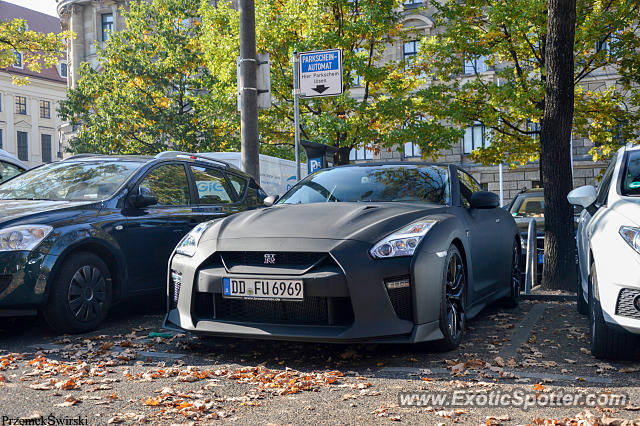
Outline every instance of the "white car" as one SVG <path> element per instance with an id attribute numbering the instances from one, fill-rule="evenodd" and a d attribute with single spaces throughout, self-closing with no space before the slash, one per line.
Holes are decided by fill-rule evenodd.
<path id="1" fill-rule="evenodd" d="M 578 310 L 584 314 L 588 313 L 591 327 L 591 353 L 598 358 L 620 359 L 629 358 L 640 359 L 638 339 L 640 332 L 640 146 L 633 147 L 629 145 L 616 153 L 605 172 L 598 190 L 591 186 L 585 186 L 575 189 L 568 194 L 569 203 L 585 207 L 580 217 L 577 233 L 577 241 L 580 270 L 577 291 Z"/>

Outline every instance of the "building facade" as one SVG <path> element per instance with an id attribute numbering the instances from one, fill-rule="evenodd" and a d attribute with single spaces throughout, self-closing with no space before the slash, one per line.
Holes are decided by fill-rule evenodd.
<path id="1" fill-rule="evenodd" d="M 0 72 L 0 147 L 17 157 L 31 167 L 50 162 L 62 157 L 63 149 L 59 129 L 62 124 L 57 114 L 58 103 L 66 96 L 67 82 L 67 67 L 65 61 L 61 61 L 57 67 L 47 68 L 38 73 L 26 69 L 20 52 L 16 52 L 16 63 Z M 24 18 L 30 30 L 45 33 L 61 33 L 60 21 L 54 17 L 0 0 L 0 15 L 5 19 Z M 29 85 L 16 85 L 12 83 L 12 76 L 29 78 Z"/>
<path id="2" fill-rule="evenodd" d="M 436 162 L 456 164 L 466 169 L 478 180 L 485 189 L 497 193 L 501 191 L 500 178 L 500 166 L 484 166 L 471 161 L 470 154 L 474 149 L 485 146 L 490 142 L 487 131 L 479 125 L 465 129 L 465 136 L 453 144 L 451 148 L 440 152 Z M 437 30 L 431 17 L 431 10 L 427 7 L 428 2 L 421 0 L 406 0 L 403 5 L 403 26 L 410 29 L 415 36 L 415 40 L 397 43 L 388 47 L 384 54 L 384 60 L 391 61 L 405 60 L 417 54 L 419 41 L 423 37 L 436 34 Z M 606 162 L 594 162 L 589 152 L 593 145 L 589 139 L 577 138 L 573 137 L 572 141 L 573 163 L 573 182 L 575 187 L 591 184 L 596 185 Z M 508 165 L 502 166 L 502 184 L 503 202 L 506 204 L 522 190 L 541 186 L 538 162 L 533 162 L 510 170 Z M 408 143 L 403 147 L 392 149 L 368 149 L 364 147 L 352 150 L 349 159 L 356 162 L 379 161 L 422 161 L 422 152 L 417 144 Z M 582 82 L 586 90 L 594 91 L 601 90 L 616 84 L 618 76 L 613 69 L 598 69 Z M 497 78 L 493 70 L 481 60 L 474 63 L 464 63 L 464 73 L 473 74 L 476 69 L 487 79 Z M 353 92 L 358 97 L 358 88 Z"/>
<path id="3" fill-rule="evenodd" d="M 69 86 L 74 87 L 79 65 L 84 62 L 90 63 L 94 68 L 99 69 L 96 53 L 96 45 L 103 46 L 111 32 L 124 28 L 125 23 L 121 11 L 122 7 L 126 7 L 126 0 L 57 0 L 62 27 L 73 31 L 78 35 L 68 50 Z M 458 164 L 470 171 L 487 190 L 500 192 L 499 166 L 482 166 L 471 161 L 469 155 L 472 150 L 487 143 L 484 130 L 479 126 L 467 129 L 466 136 L 453 145 L 451 149 L 440 152 L 437 162 Z M 399 42 L 389 46 L 383 54 L 383 61 L 407 59 L 417 54 L 419 41 L 422 37 L 433 34 L 437 29 L 423 0 L 406 0 L 403 5 L 403 27 L 410 28 L 416 39 L 408 42 Z M 574 169 L 574 186 L 594 184 L 605 164 L 594 163 L 588 152 L 592 146 L 588 139 L 573 139 Z M 540 186 L 539 168 L 536 162 L 513 169 L 503 167 L 503 182 L 502 187 L 505 203 L 511 199 L 522 189 Z M 422 161 L 422 154 L 419 147 L 413 143 L 394 149 L 369 150 L 365 147 L 352 150 L 350 160 L 355 162 L 378 161 Z M 616 74 L 603 71 L 598 74 L 594 73 L 586 84 L 593 90 L 616 83 Z M 351 90 L 351 96 L 360 97 L 364 94 L 364 87 L 356 87 Z M 66 127 L 63 133 L 68 137 L 72 135 L 73 129 Z M 491 76 L 493 72 L 486 67 L 487 77 Z M 470 64 L 481 67 L 485 64 Z M 235 7 L 235 0 L 231 7 Z"/>

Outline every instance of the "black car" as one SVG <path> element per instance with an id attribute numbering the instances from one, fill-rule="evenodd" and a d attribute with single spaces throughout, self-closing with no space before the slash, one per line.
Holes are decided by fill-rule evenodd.
<path id="1" fill-rule="evenodd" d="M 227 216 L 240 211 L 257 208 L 266 196 L 252 178 L 225 163 L 186 153 L 166 152 L 155 157 L 80 155 L 31 170 L 0 185 L 0 315 L 9 316 L 36 314 L 39 310 L 55 331 L 82 332 L 93 329 L 105 318 L 112 303 L 119 299 L 150 293 L 165 294 L 167 262 L 176 245 L 197 223 Z"/>
<path id="2" fill-rule="evenodd" d="M 441 349 L 453 349 L 460 342 L 466 319 L 474 317 L 485 305 L 504 298 L 511 307 L 518 304 L 520 287 L 520 238 L 513 218 L 500 207 L 497 195 L 481 191 L 478 182 L 459 167 L 404 162 L 345 166 L 319 171 L 298 183 L 271 207 L 201 224 L 178 245 L 170 261 L 167 328 L 216 335 L 334 342 L 365 341 L 392 343 L 438 341 Z"/>

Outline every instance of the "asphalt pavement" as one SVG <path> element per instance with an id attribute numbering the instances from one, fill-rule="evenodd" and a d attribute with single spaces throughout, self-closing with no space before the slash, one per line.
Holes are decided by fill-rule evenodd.
<path id="1" fill-rule="evenodd" d="M 588 351 L 588 326 L 586 318 L 577 313 L 573 302 L 550 300 L 524 301 L 518 309 L 505 309 L 497 305 L 484 310 L 478 317 L 468 323 L 464 342 L 456 352 L 437 353 L 428 345 L 337 345 L 220 338 L 203 338 L 161 330 L 164 304 L 163 300 L 122 304 L 114 309 L 107 324 L 95 332 L 79 336 L 57 336 L 38 318 L 0 322 L 0 419 L 4 425 L 22 419 L 22 424 L 208 424 L 228 422 L 239 424 L 362 424 L 383 423 L 428 424 L 579 424 L 640 425 L 640 362 L 604 362 L 595 359 Z"/>

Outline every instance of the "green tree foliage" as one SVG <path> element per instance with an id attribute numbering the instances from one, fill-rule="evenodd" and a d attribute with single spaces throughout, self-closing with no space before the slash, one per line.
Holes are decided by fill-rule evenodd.
<path id="1" fill-rule="evenodd" d="M 370 144 L 395 146 L 422 138 L 438 147 L 440 142 L 432 137 L 434 127 L 441 134 L 448 134 L 448 128 L 437 121 L 417 119 L 416 104 L 421 102 L 413 95 L 419 83 L 413 68 L 401 61 L 389 61 L 383 56 L 392 45 L 418 37 L 401 26 L 401 2 L 394 0 L 311 0 L 303 2 L 295 0 L 256 0 L 257 51 L 271 54 L 271 87 L 273 104 L 271 108 L 260 112 L 260 132 L 265 151 L 273 146 L 292 146 L 294 137 L 291 58 L 294 52 L 335 48 L 343 49 L 345 94 L 341 96 L 301 100 L 301 138 L 340 147 L 338 162 L 347 162 L 350 149 Z M 238 12 L 219 1 L 219 8 L 207 8 L 203 16 L 203 25 L 208 29 L 205 44 L 206 60 L 211 71 L 225 83 L 228 96 L 236 96 L 236 59 L 239 46 Z"/>
<path id="2" fill-rule="evenodd" d="M 473 159 L 485 164 L 508 163 L 516 164 L 538 159 L 540 150 L 540 125 L 544 112 L 546 75 L 545 52 L 547 33 L 547 5 L 545 0 L 511 0 L 506 2 L 489 0 L 432 1 L 438 33 L 425 39 L 417 67 L 432 79 L 420 92 L 424 113 L 444 121 L 462 131 L 466 127 L 478 122 L 491 129 L 491 146 L 472 152 Z M 608 154 L 623 141 L 637 141 L 639 125 L 637 84 L 640 80 L 637 50 L 639 46 L 638 19 L 640 4 L 637 0 L 588 0 L 578 2 L 574 49 L 575 75 L 575 105 L 573 136 L 589 138 L 595 145 L 592 151 L 595 159 Z M 482 68 L 482 58 L 489 68 L 497 71 L 493 77 Z M 607 82 L 595 88 L 591 82 L 599 80 Z M 614 77 L 617 71 L 623 76 L 616 81 Z"/>
<path id="3" fill-rule="evenodd" d="M 50 34 L 39 33 L 28 29 L 27 22 L 23 19 L 0 20 L 0 68 L 8 68 L 16 62 L 16 51 L 21 53 L 24 66 L 28 69 L 35 72 L 41 72 L 43 65 L 48 68 L 56 65 L 63 54 L 66 44 L 66 39 L 70 38 L 72 34 L 69 32 L 63 32 L 59 34 L 49 33 Z M 14 84 L 24 84 L 28 83 L 28 77 L 11 76 Z"/>
<path id="4" fill-rule="evenodd" d="M 86 64 L 81 67 L 75 88 L 71 89 L 60 107 L 61 118 L 79 126 L 78 133 L 70 144 L 73 152 L 127 153 L 155 153 L 169 149 L 189 151 L 220 151 L 237 150 L 239 146 L 238 126 L 235 111 L 235 97 L 220 96 L 216 89 L 220 83 L 216 75 L 203 64 L 204 54 L 202 40 L 205 32 L 199 16 L 200 0 L 155 0 L 151 2 L 131 2 L 129 11 L 124 12 L 127 28 L 111 35 L 104 48 L 97 47 L 99 67 L 96 71 Z"/>

